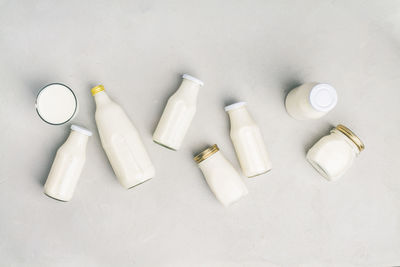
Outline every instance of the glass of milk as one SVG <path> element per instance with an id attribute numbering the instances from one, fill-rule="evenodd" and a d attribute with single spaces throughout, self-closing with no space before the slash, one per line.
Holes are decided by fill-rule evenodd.
<path id="1" fill-rule="evenodd" d="M 36 110 L 40 118 L 47 123 L 53 125 L 60 125 L 64 124 L 69 121 L 74 117 L 77 112 L 78 106 L 77 98 L 71 89 L 67 86 L 63 84 L 59 83 L 53 83 L 45 86 L 40 90 L 37 96 L 36 101 Z"/>

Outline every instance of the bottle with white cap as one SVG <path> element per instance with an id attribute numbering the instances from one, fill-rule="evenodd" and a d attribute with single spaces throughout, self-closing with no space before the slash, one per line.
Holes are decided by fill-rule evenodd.
<path id="1" fill-rule="evenodd" d="M 122 108 L 116 103 L 109 98 L 105 91 L 104 86 L 99 85 L 91 89 L 91 91 L 96 103 L 96 107 L 95 118 L 102 145 L 105 151 L 115 173 L 119 181 L 124 187 L 128 189 L 144 182 L 155 176 L 155 169 L 145 148 L 138 131 L 134 126 Z"/>
<path id="2" fill-rule="evenodd" d="M 183 79 L 181 84 L 177 91 L 170 97 L 164 110 L 153 136 L 153 141 L 165 147 L 176 151 L 180 148 L 183 140 L 196 112 L 197 99 L 199 88 L 203 86 L 203 82 L 196 78 L 185 73 L 182 77 Z"/>
<path id="3" fill-rule="evenodd" d="M 298 87 L 291 90 L 287 96 L 285 103 L 287 112 L 294 118 L 299 120 L 316 119 L 322 117 L 330 111 L 336 106 L 337 102 L 337 94 L 335 88 L 330 85 L 321 83 L 317 83 L 306 83 Z"/>
<path id="4" fill-rule="evenodd" d="M 236 154 L 243 172 L 248 177 L 254 177 L 270 171 L 272 167 L 260 129 L 246 108 L 246 102 L 239 102 L 226 106 L 225 111 L 229 114 L 231 128 L 230 132 L 230 136 L 235 149 Z"/>
<path id="5" fill-rule="evenodd" d="M 45 194 L 55 199 L 63 201 L 68 201 L 72 198 L 86 159 L 86 149 L 88 137 L 92 135 L 91 131 L 76 125 L 71 125 L 71 132 L 65 143 L 58 149 L 49 174 L 44 187 Z"/>
<path id="6" fill-rule="evenodd" d="M 209 147 L 194 157 L 194 159 L 203 173 L 204 176 L 211 190 L 219 201 L 225 206 L 228 206 L 239 200 L 249 193 L 243 181 L 238 173 L 228 160 L 223 155 L 219 150 L 218 146 L 215 144 Z"/>

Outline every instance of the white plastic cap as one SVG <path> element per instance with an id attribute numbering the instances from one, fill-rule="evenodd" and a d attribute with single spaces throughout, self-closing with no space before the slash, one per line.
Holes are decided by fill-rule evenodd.
<path id="1" fill-rule="evenodd" d="M 224 107 L 226 108 L 224 108 L 226 112 L 239 108 L 246 105 L 246 102 L 239 102 L 226 106 Z"/>
<path id="2" fill-rule="evenodd" d="M 188 74 L 183 74 L 182 77 L 184 79 L 186 79 L 194 82 L 201 86 L 205 85 L 204 84 L 202 81 Z"/>
<path id="3" fill-rule="evenodd" d="M 81 127 L 77 125 L 73 125 L 75 124 L 71 125 L 71 130 L 76 131 L 88 136 L 92 136 L 92 132 L 89 130 L 83 127 Z"/>
<path id="4" fill-rule="evenodd" d="M 335 89 L 335 88 L 328 84 L 316 84 L 311 90 L 309 97 L 310 102 L 313 108 L 317 110 L 318 111 L 324 112 L 328 112 L 334 108 L 336 106 L 337 102 L 337 93 Z"/>

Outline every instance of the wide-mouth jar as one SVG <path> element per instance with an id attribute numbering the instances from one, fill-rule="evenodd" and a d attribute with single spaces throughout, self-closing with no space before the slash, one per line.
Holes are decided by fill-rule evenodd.
<path id="1" fill-rule="evenodd" d="M 323 137 L 313 145 L 307 154 L 307 159 L 314 168 L 325 178 L 330 181 L 336 180 L 342 176 L 350 167 L 353 163 L 354 159 L 358 156 L 360 152 L 364 150 L 365 146 L 364 144 L 358 136 L 346 126 L 340 124 L 332 129 L 329 135 Z"/>

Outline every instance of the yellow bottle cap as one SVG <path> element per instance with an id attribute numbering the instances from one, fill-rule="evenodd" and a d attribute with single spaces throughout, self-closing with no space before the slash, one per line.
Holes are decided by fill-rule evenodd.
<path id="1" fill-rule="evenodd" d="M 102 85 L 98 85 L 94 87 L 91 89 L 91 92 L 93 96 L 98 93 L 105 90 L 104 86 Z"/>

